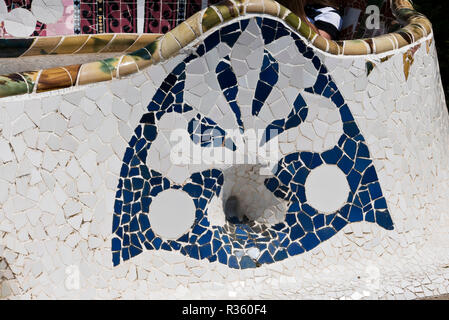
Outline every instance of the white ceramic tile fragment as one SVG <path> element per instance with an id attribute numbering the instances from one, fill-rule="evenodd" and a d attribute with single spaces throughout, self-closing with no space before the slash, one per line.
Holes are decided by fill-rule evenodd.
<path id="1" fill-rule="evenodd" d="M 34 15 L 38 21 L 47 24 L 51 24 L 57 22 L 62 16 L 64 9 L 64 7 L 61 0 L 33 0 L 31 7 L 31 11 Z"/>
<path id="2" fill-rule="evenodd" d="M 35 16 L 29 11 L 23 8 L 15 8 L 8 13 L 4 18 L 4 26 L 7 32 L 11 35 L 15 37 L 25 37 L 29 36 L 34 32 L 37 20 Z"/>
<path id="3" fill-rule="evenodd" d="M 310 205 L 321 212 L 328 213 L 332 213 L 341 208 L 347 199 L 349 191 L 349 186 L 345 175 L 337 166 L 329 165 L 322 165 L 317 168 L 312 170 L 308 176 L 305 185 L 305 189 L 307 201 Z"/>

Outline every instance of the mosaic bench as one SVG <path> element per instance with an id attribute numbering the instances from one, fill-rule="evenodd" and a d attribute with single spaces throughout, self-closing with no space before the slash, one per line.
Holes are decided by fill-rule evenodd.
<path id="1" fill-rule="evenodd" d="M 287 9 L 272 0 L 224 1 L 201 10 L 162 35 L 130 35 L 128 43 L 102 53 L 92 36 L 61 37 L 58 43 L 76 43 L 74 52 L 32 51 L 40 70 L 23 71 L 28 62 L 22 54 L 5 56 L 0 70 L 10 70 L 0 77 L 0 245 L 1 295 L 6 298 L 246 298 L 407 299 L 449 293 L 449 199 L 449 125 L 430 22 L 405 0 L 394 0 L 382 8 L 382 29 L 395 31 L 370 38 L 350 40 L 374 31 L 360 27 L 361 20 L 347 25 L 347 40 L 329 41 L 317 35 Z M 108 55 L 106 59 L 91 61 L 89 54 Z M 46 37 L 36 37 L 28 49 Z M 45 67 L 62 61 L 67 64 Z"/>

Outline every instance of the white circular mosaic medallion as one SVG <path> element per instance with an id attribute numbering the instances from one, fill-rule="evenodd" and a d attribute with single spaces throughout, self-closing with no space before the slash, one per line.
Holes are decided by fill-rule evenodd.
<path id="1" fill-rule="evenodd" d="M 169 189 L 161 192 L 158 196 L 154 198 L 149 208 L 149 218 L 152 229 L 157 235 L 165 239 L 177 239 L 188 231 L 193 225 L 195 217 L 195 206 L 191 197 L 186 193 L 180 190 L 173 189 Z"/>
<path id="2" fill-rule="evenodd" d="M 40 22 L 48 24 L 57 22 L 62 16 L 64 8 L 60 0 L 33 0 L 31 7 L 31 11 Z"/>
<path id="3" fill-rule="evenodd" d="M 311 171 L 307 179 L 305 185 L 305 189 L 307 201 L 310 205 L 319 211 L 325 213 L 331 213 L 341 208 L 346 201 L 350 189 L 345 175 L 337 166 L 331 165 L 323 165 Z"/>
<path id="4" fill-rule="evenodd" d="M 37 21 L 34 15 L 29 11 L 23 8 L 17 8 L 10 11 L 6 16 L 4 22 L 4 26 L 7 33 L 15 37 L 27 37 L 31 35 L 34 31 L 36 26 Z"/>

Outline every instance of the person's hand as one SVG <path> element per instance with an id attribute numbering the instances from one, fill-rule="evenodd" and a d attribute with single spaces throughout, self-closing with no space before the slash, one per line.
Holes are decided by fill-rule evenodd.
<path id="1" fill-rule="evenodd" d="M 331 36 L 326 32 L 322 30 L 318 29 L 319 34 L 323 37 L 329 40 L 332 40 Z"/>

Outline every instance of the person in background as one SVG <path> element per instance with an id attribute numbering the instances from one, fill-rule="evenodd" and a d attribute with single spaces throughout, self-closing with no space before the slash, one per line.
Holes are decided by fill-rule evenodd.
<path id="1" fill-rule="evenodd" d="M 313 30 L 328 40 L 335 40 L 338 38 L 338 34 L 342 26 L 342 17 L 336 4 L 335 1 L 329 0 L 277 0 L 277 2 L 291 10 L 295 14 L 300 17 L 302 21 L 306 21 Z"/>

